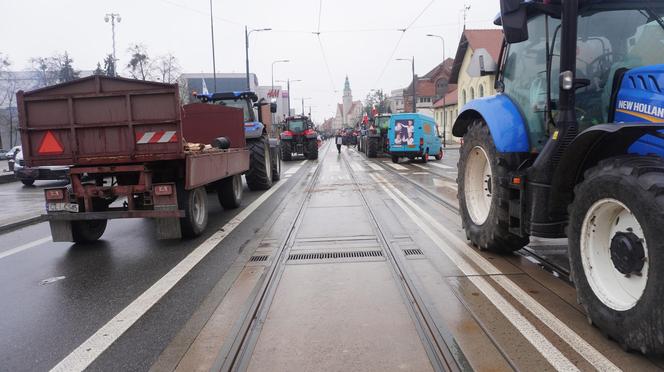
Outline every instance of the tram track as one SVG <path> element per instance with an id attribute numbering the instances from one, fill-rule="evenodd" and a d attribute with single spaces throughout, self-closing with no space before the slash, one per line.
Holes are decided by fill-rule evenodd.
<path id="1" fill-rule="evenodd" d="M 403 256 L 390 242 L 384 230 L 378 222 L 375 211 L 368 199 L 349 162 L 346 152 L 342 157 L 343 162 L 364 205 L 369 215 L 370 220 L 382 249 L 386 254 L 387 261 L 394 274 L 395 279 L 400 285 L 401 293 L 412 317 L 416 327 L 433 367 L 437 371 L 452 371 L 471 370 L 470 366 L 462 353 L 451 351 L 450 346 L 457 345 L 450 331 L 446 329 L 441 329 L 441 325 L 437 325 L 427 309 L 425 299 L 421 296 L 414 283 L 412 276 Z M 453 355 L 457 356 L 456 360 Z"/>
<path id="2" fill-rule="evenodd" d="M 232 342 L 226 344 L 219 353 L 211 369 L 215 371 L 242 371 L 246 370 L 263 325 L 285 267 L 290 251 L 294 244 L 298 229 L 301 223 L 313 190 L 320 174 L 325 157 L 331 145 L 327 144 L 305 188 L 305 194 L 299 204 L 296 216 L 290 224 L 285 237 L 274 255 L 270 265 L 260 280 L 260 284 L 251 294 L 253 300 L 245 311 L 244 315 L 233 331 L 234 337 Z"/>
<path id="3" fill-rule="evenodd" d="M 569 269 L 549 260 L 530 246 L 526 246 L 519 251 L 514 252 L 525 257 L 530 257 L 545 270 L 551 273 L 555 276 L 571 284 L 572 282 Z M 426 195 L 434 201 L 457 215 L 460 215 L 459 207 L 451 203 L 415 181 L 400 173 L 382 162 L 378 161 L 376 163 L 391 174 L 403 181 L 409 184 Z M 428 169 L 421 169 L 431 174 L 454 182 L 457 180 Z"/>

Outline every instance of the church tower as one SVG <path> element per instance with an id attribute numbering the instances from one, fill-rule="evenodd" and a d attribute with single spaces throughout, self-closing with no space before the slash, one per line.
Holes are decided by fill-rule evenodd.
<path id="1" fill-rule="evenodd" d="M 352 99 L 352 94 L 348 78 L 346 75 L 343 94 L 343 105 L 342 103 L 343 111 L 342 113 L 343 117 L 343 124 L 345 128 L 349 125 L 348 120 L 348 116 L 350 108 L 351 110 L 353 100 Z"/>

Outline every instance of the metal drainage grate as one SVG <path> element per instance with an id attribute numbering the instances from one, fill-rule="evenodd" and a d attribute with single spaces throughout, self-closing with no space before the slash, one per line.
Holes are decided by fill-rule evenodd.
<path id="1" fill-rule="evenodd" d="M 369 251 L 354 251 L 332 252 L 320 252 L 298 253 L 290 253 L 288 260 L 318 260 L 341 259 L 364 258 L 379 257 L 383 257 L 383 252 L 379 250 L 373 250 Z"/>
<path id="2" fill-rule="evenodd" d="M 268 260 L 269 256 L 267 255 L 255 255 L 257 256 L 252 256 L 249 261 L 250 262 L 264 262 Z"/>
<path id="3" fill-rule="evenodd" d="M 412 256 L 419 255 L 423 255 L 423 251 L 421 249 L 417 248 L 413 248 L 409 249 L 403 249 L 403 252 L 405 256 Z"/>

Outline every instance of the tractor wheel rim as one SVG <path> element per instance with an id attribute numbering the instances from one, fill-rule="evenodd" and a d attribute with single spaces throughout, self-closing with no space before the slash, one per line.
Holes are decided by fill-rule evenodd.
<path id="1" fill-rule="evenodd" d="M 242 180 L 241 176 L 237 175 L 235 175 L 232 180 L 233 184 L 233 191 L 235 199 L 237 200 L 241 199 L 242 193 Z"/>
<path id="2" fill-rule="evenodd" d="M 193 204 L 193 209 L 192 213 L 193 219 L 196 225 L 200 226 L 203 222 L 205 217 L 205 202 L 201 194 L 198 190 L 193 192 L 192 200 Z"/>
<path id="3" fill-rule="evenodd" d="M 491 208 L 492 194 L 492 175 L 491 166 L 487 155 L 484 149 L 479 146 L 475 146 L 469 154 L 465 171 L 464 194 L 467 209 L 471 219 L 476 225 L 481 225 L 485 223 L 488 217 Z"/>
<path id="4" fill-rule="evenodd" d="M 647 284 L 649 264 L 648 259 L 648 249 L 643 230 L 637 219 L 623 203 L 615 199 L 607 198 L 595 202 L 589 209 L 584 218 L 581 231 L 580 246 L 580 252 L 584 273 L 589 285 L 598 299 L 605 305 L 617 311 L 624 311 L 633 308 L 642 296 Z M 617 241 L 628 234 L 634 239 L 629 250 L 622 249 L 623 262 L 629 259 L 629 255 L 639 255 L 643 261 L 637 265 L 634 272 L 627 272 L 624 265 L 616 255 Z"/>

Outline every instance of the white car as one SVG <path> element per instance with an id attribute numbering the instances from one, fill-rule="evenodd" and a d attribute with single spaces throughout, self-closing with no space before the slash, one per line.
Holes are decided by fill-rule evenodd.
<path id="1" fill-rule="evenodd" d="M 14 165 L 14 171 L 15 177 L 27 186 L 33 185 L 36 180 L 67 180 L 69 173 L 69 166 L 50 166 L 26 167 L 22 152 L 19 148 L 19 150 L 14 157 L 15 164 Z"/>

